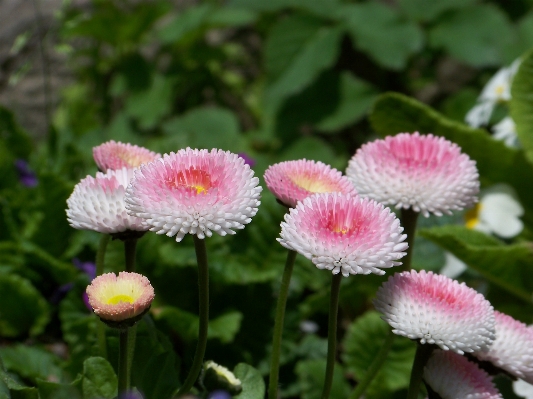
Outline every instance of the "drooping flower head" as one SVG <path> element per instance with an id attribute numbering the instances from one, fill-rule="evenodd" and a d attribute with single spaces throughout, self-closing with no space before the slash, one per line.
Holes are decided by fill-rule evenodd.
<path id="1" fill-rule="evenodd" d="M 425 367 L 424 372 L 424 380 L 431 388 L 435 392 L 443 399 L 455 399 L 459 398 L 480 399 L 503 399 L 502 395 L 496 388 L 489 375 L 478 367 L 475 363 L 468 361 L 465 357 L 449 351 L 436 350 L 432 354 Z"/>
<path id="2" fill-rule="evenodd" d="M 333 274 L 341 273 L 346 277 L 352 274 L 385 274 L 382 269 L 400 265 L 399 259 L 404 256 L 408 245 L 404 241 L 406 236 L 402 234 L 403 229 L 395 215 L 387 208 L 373 200 L 363 199 L 355 195 L 336 193 L 322 193 L 313 195 L 301 201 L 285 215 L 285 221 L 281 223 L 281 238 L 277 239 L 284 247 L 302 254 L 313 262 L 317 268 L 331 270 Z"/>
<path id="3" fill-rule="evenodd" d="M 496 366 L 506 371 L 516 377 L 523 379 L 529 383 L 533 383 L 533 327 L 530 327 L 508 315 L 495 311 L 496 331 L 496 339 L 487 352 L 476 352 L 472 354 L 480 360 L 492 362 Z"/>
<path id="4" fill-rule="evenodd" d="M 90 305 L 98 316 L 104 321 L 112 326 L 117 327 L 124 325 L 131 325 L 137 321 L 147 312 L 150 307 L 155 295 L 154 290 L 149 281 L 145 276 L 136 273 L 126 272 L 120 272 L 118 276 L 113 273 L 106 273 L 96 277 L 86 289 Z"/>
<path id="5" fill-rule="evenodd" d="M 473 205 L 477 200 L 476 196 L 479 190 L 479 177 L 475 162 L 462 152 L 459 146 L 443 138 L 432 135 L 421 135 L 416 131 L 414 134 L 402 133 L 363 145 L 350 160 L 346 174 L 354 184 L 358 193 L 362 196 L 371 198 L 386 205 L 393 205 L 398 208 L 411 208 L 427 217 L 431 213 L 440 216 L 444 213 L 450 214 L 452 210 L 459 210 Z"/>
<path id="6" fill-rule="evenodd" d="M 67 201 L 68 208 L 66 211 L 68 220 L 71 226 L 78 229 L 92 230 L 108 234 L 116 234 L 128 231 L 145 232 L 148 228 L 143 219 L 127 214 L 124 200 L 126 188 L 133 176 L 133 169 L 123 168 L 114 171 L 110 170 L 106 173 L 97 172 L 96 177 L 88 176 L 80 181 L 75 187 L 73 192 Z"/>
<path id="7" fill-rule="evenodd" d="M 343 193 L 356 194 L 353 184 L 339 171 L 321 162 L 316 162 L 311 160 L 301 159 L 303 160 L 287 161 L 271 165 L 265 172 L 264 177 L 267 186 L 279 201 L 288 207 L 295 207 L 296 203 L 313 194 L 318 193 L 338 192 Z"/>
<path id="8" fill-rule="evenodd" d="M 460 354 L 487 349 L 495 339 L 494 311 L 491 305 L 483 296 L 467 286 L 445 276 L 423 271 L 418 272 L 411 270 L 391 276 L 378 290 L 374 303 L 377 310 L 384 314 L 383 319 L 393 327 L 393 333 L 415 340 L 419 340 L 421 344 L 434 344 L 445 350 L 451 350 Z"/>
<path id="9" fill-rule="evenodd" d="M 181 241 L 186 234 L 192 234 L 201 239 L 212 236 L 213 231 L 223 236 L 235 233 L 234 229 L 242 229 L 258 211 L 261 188 L 257 177 L 253 177 L 254 173 L 243 159 L 232 153 L 214 149 L 210 151 L 187 148 L 176 153 L 166 154 L 160 160 L 143 166 L 135 172 L 135 177 L 126 193 L 126 203 L 130 214 L 143 218 L 151 226 L 150 230 L 170 237 L 176 235 L 176 241 Z"/>
<path id="10" fill-rule="evenodd" d="M 160 158 L 160 155 L 145 148 L 127 143 L 117 142 L 112 140 L 93 148 L 93 157 L 99 169 L 104 172 L 109 169 L 116 170 L 124 167 L 133 169 L 143 164 L 148 163 Z"/>

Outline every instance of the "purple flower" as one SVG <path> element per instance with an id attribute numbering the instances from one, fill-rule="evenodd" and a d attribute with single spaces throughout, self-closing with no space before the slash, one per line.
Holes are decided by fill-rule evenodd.
<path id="1" fill-rule="evenodd" d="M 208 396 L 207 399 L 231 399 L 232 397 L 227 391 L 221 390 L 214 390 L 216 391 L 212 391 Z"/>
<path id="2" fill-rule="evenodd" d="M 245 163 L 246 164 L 250 166 L 250 168 L 254 168 L 252 167 L 255 166 L 256 162 L 255 159 L 254 159 L 245 153 L 244 152 L 240 152 L 239 154 L 238 152 L 238 156 L 244 159 Z"/>
<path id="3" fill-rule="evenodd" d="M 34 187 L 39 183 L 35 174 L 30 168 L 28 164 L 25 160 L 21 159 L 17 159 L 14 164 L 17 171 L 19 177 L 19 181 L 23 186 L 28 187 Z"/>
<path id="4" fill-rule="evenodd" d="M 49 299 L 50 303 L 54 304 L 55 305 L 59 303 L 67 294 L 73 287 L 75 285 L 72 283 L 69 283 L 62 285 L 53 292 Z"/>
<path id="5" fill-rule="evenodd" d="M 118 399 L 144 399 L 143 397 L 138 391 L 134 390 L 135 391 L 131 391 L 125 392 L 123 393 L 118 396 Z"/>
<path id="6" fill-rule="evenodd" d="M 79 258 L 74 258 L 72 262 L 78 270 L 82 271 L 87 274 L 90 279 L 93 280 L 96 276 L 96 266 L 94 262 L 83 262 L 78 259 Z"/>

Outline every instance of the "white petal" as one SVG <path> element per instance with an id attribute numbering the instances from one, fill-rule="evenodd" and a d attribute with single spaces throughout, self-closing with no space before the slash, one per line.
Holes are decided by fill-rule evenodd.
<path id="1" fill-rule="evenodd" d="M 533 399 L 533 385 L 529 384 L 528 383 L 520 379 L 513 382 L 513 389 L 515 393 L 515 394 L 526 399 Z"/>
<path id="2" fill-rule="evenodd" d="M 469 125 L 476 128 L 482 125 L 486 125 L 489 120 L 495 105 L 495 102 L 491 101 L 485 101 L 478 104 L 471 109 L 466 115 L 465 120 Z"/>
<path id="3" fill-rule="evenodd" d="M 515 200 L 512 196 L 504 192 L 490 192 L 483 196 L 481 203 L 481 207 L 479 217 L 481 224 L 486 224 L 495 234 L 505 238 L 510 238 L 520 233 L 523 227 L 523 223 L 517 218 L 525 212 L 519 202 Z"/>
<path id="4" fill-rule="evenodd" d="M 440 275 L 441 274 L 453 279 L 457 277 L 461 274 L 467 269 L 467 265 L 462 261 L 449 252 L 445 252 L 445 263 L 443 267 L 440 271 Z"/>

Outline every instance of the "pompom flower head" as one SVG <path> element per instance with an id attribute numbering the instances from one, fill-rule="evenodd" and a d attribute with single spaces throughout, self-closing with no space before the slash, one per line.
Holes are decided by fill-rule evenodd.
<path id="1" fill-rule="evenodd" d="M 506 314 L 497 311 L 495 312 L 496 332 L 496 339 L 487 352 L 476 352 L 472 354 L 480 360 L 490 362 L 514 376 L 522 379 L 533 385 L 533 327 L 530 327 Z"/>
<path id="2" fill-rule="evenodd" d="M 337 192 L 351 194 L 356 194 L 353 184 L 339 171 L 321 162 L 303 159 L 303 160 L 288 161 L 275 164 L 270 166 L 265 172 L 264 176 L 265 182 L 268 188 L 280 202 L 288 207 L 295 207 L 296 203 L 313 194 L 318 193 Z"/>
<path id="3" fill-rule="evenodd" d="M 72 227 L 80 229 L 92 230 L 108 234 L 112 234 L 120 238 L 124 234 L 141 234 L 149 229 L 143 220 L 127 213 L 124 200 L 126 188 L 133 176 L 133 169 L 123 168 L 114 171 L 110 170 L 106 173 L 97 172 L 96 177 L 88 176 L 76 185 L 71 195 L 67 200 L 67 219 Z"/>
<path id="4" fill-rule="evenodd" d="M 401 234 L 403 229 L 395 215 L 389 209 L 374 201 L 349 194 L 333 193 L 313 194 L 300 202 L 285 215 L 285 221 L 281 223 L 281 238 L 277 239 L 284 247 L 297 252 L 308 258 L 320 269 L 331 270 L 333 274 L 341 273 L 345 276 L 352 274 L 384 274 L 383 269 L 402 264 L 398 260 L 406 254 L 407 245 L 404 241 L 406 236 Z"/>
<path id="5" fill-rule="evenodd" d="M 459 398 L 480 399 L 504 399 L 496 388 L 489 375 L 475 364 L 469 361 L 464 357 L 452 352 L 439 350 L 433 352 L 424 369 L 424 380 L 431 388 L 435 392 L 443 399 L 455 399 Z"/>
<path id="6" fill-rule="evenodd" d="M 160 155 L 145 148 L 127 143 L 117 142 L 112 140 L 93 148 L 93 157 L 99 169 L 104 172 L 110 169 L 114 170 L 124 168 L 136 168 L 143 164 L 148 163 L 160 158 Z"/>
<path id="7" fill-rule="evenodd" d="M 452 350 L 459 353 L 487 350 L 495 339 L 494 311 L 491 305 L 483 296 L 467 286 L 445 276 L 423 271 L 417 272 L 413 270 L 409 272 L 398 273 L 391 277 L 379 288 L 374 303 L 377 310 L 384 314 L 383 319 L 393 327 L 393 333 L 415 340 L 419 340 L 421 344 L 434 344 L 445 350 Z"/>
<path id="8" fill-rule="evenodd" d="M 118 276 L 113 273 L 107 273 L 96 277 L 86 289 L 90 305 L 98 316 L 105 322 L 111 326 L 117 328 L 124 328 L 132 325 L 137 321 L 148 311 L 155 296 L 154 290 L 149 281 L 146 277 L 136 273 L 124 272 L 120 272 Z"/>
<path id="9" fill-rule="evenodd" d="M 166 154 L 160 160 L 143 166 L 135 172 L 135 177 L 127 189 L 126 202 L 130 214 L 144 219 L 151 226 L 150 230 L 170 237 L 176 235 L 176 241 L 181 241 L 186 234 L 192 234 L 201 239 L 212 236 L 213 231 L 223 236 L 235 233 L 234 229 L 242 229 L 258 211 L 261 188 L 257 177 L 253 177 L 254 173 L 243 159 L 232 153 L 214 149 L 210 151 L 187 148 L 176 153 Z"/>
<path id="10" fill-rule="evenodd" d="M 450 214 L 452 210 L 460 210 L 473 205 L 477 200 L 476 196 L 479 190 L 479 175 L 474 162 L 455 144 L 441 137 L 416 133 L 403 133 L 363 145 L 350 160 L 346 174 L 354 184 L 357 191 L 361 196 L 371 198 L 386 205 L 393 205 L 398 208 L 411 209 L 427 217 L 431 213 L 440 216 L 444 213 Z"/>

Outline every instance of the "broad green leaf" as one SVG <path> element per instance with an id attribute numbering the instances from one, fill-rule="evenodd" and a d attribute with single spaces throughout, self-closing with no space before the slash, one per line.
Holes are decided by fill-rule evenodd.
<path id="1" fill-rule="evenodd" d="M 381 320 L 379 313 L 372 311 L 368 311 L 362 316 L 355 320 L 349 327 L 344 339 L 343 344 L 345 351 L 342 356 L 348 371 L 354 372 L 356 379 L 362 379 L 379 352 L 389 334 L 390 327 L 385 321 Z M 384 392 L 390 393 L 408 387 L 411 368 L 413 363 L 416 347 L 410 340 L 403 337 L 394 337 L 393 345 L 382 367 L 369 387 L 367 393 L 369 399 L 377 397 Z"/>
<path id="2" fill-rule="evenodd" d="M 444 18 L 431 30 L 429 35 L 431 46 L 444 49 L 454 57 L 473 66 L 497 66 L 509 61 L 503 58 L 506 47 L 511 45 L 515 39 L 512 27 L 504 12 L 495 6 L 487 4 L 480 4 L 470 7 L 466 7 L 449 14 Z"/>
<path id="3" fill-rule="evenodd" d="M 105 359 L 101 357 L 91 357 L 84 361 L 83 370 L 82 385 L 83 399 L 113 399 L 117 396 L 118 381 L 117 377 L 110 363 Z"/>
<path id="4" fill-rule="evenodd" d="M 2 358 L 5 369 L 15 373 L 28 380 L 34 382 L 38 379 L 60 380 L 64 377 L 61 367 L 63 362 L 55 355 L 43 349 L 17 344 L 18 345 L 0 348 L 0 357 Z"/>
<path id="5" fill-rule="evenodd" d="M 238 121 L 234 113 L 226 109 L 215 107 L 201 107 L 189 111 L 183 115 L 170 120 L 163 125 L 163 129 L 169 139 L 167 143 L 172 143 L 174 148 L 160 148 L 161 152 L 177 151 L 178 149 L 187 147 L 211 149 L 216 148 L 238 152 L 241 139 L 239 134 L 240 130 Z M 152 148 L 157 147 L 155 142 Z"/>
<path id="6" fill-rule="evenodd" d="M 229 3 L 230 6 L 246 8 L 258 11 L 262 11 L 271 12 L 280 11 L 286 8 L 294 8 L 304 10 L 315 14 L 322 17 L 325 16 L 334 16 L 338 13 L 339 0 L 271 0 L 267 1 L 261 0 L 230 0 Z"/>
<path id="7" fill-rule="evenodd" d="M 431 108 L 413 99 L 398 93 L 387 93 L 378 98 L 371 113 L 370 118 L 372 125 L 376 132 L 383 136 L 396 134 L 400 132 L 409 132 L 432 133 L 438 136 L 442 136 L 453 142 L 457 143 L 476 163 L 479 172 L 482 185 L 488 186 L 500 183 L 506 183 L 513 186 L 525 210 L 524 219 L 529 223 L 533 223 L 533 182 L 531 178 L 533 174 L 533 165 L 529 163 L 523 151 L 506 147 L 503 142 L 495 140 L 484 130 L 471 128 L 461 123 L 450 120 Z"/>
<path id="8" fill-rule="evenodd" d="M 422 49 L 424 39 L 422 31 L 416 24 L 402 19 L 393 9 L 377 2 L 368 2 L 366 3 L 348 5 L 343 7 L 342 14 L 347 28 L 356 47 L 365 52 L 379 64 L 387 68 L 398 70 L 405 67 L 410 56 Z"/>
<path id="9" fill-rule="evenodd" d="M 419 235 L 433 241 L 452 253 L 485 278 L 492 283 L 504 289 L 515 296 L 528 302 L 532 301 L 533 283 L 529 277 L 533 271 L 533 251 L 529 244 L 525 243 L 506 245 L 495 238 L 480 232 L 455 225 L 448 225 L 419 230 Z"/>
<path id="10" fill-rule="evenodd" d="M 15 275 L 0 275 L 0 291 L 2 294 L 0 297 L 0 335 L 6 337 L 15 337 L 27 334 L 34 336 L 42 333 L 50 318 L 48 304 L 36 288 L 32 285 L 30 281 Z"/>
<path id="11" fill-rule="evenodd" d="M 38 399 L 38 393 L 37 388 L 23 385 L 17 381 L 9 374 L 5 370 L 0 355 L 0 399 Z"/>
<path id="12" fill-rule="evenodd" d="M 520 143 L 527 153 L 529 159 L 533 160 L 533 112 L 531 112 L 533 108 L 533 51 L 529 51 L 523 58 L 519 68 L 513 80 L 511 90 L 511 99 L 509 103 L 510 114 L 516 125 L 516 130 Z"/>
<path id="13" fill-rule="evenodd" d="M 78 379 L 73 382 L 74 383 L 68 384 L 51 382 L 43 380 L 37 380 L 37 386 L 39 393 L 39 399 L 83 399 L 78 388 L 82 380 Z"/>
<path id="14" fill-rule="evenodd" d="M 234 399 L 263 399 L 265 396 L 265 386 L 264 381 L 260 373 L 256 369 L 249 365 L 244 363 L 239 363 L 234 368 L 233 372 L 237 378 L 241 381 L 243 390 L 237 395 L 233 396 Z"/>
<path id="15" fill-rule="evenodd" d="M 518 23 L 517 30 L 518 28 L 518 33 L 520 41 L 520 48 L 525 51 L 533 46 L 533 11 L 529 11 Z"/>
<path id="16" fill-rule="evenodd" d="M 202 4 L 200 5 L 187 8 L 187 9 L 161 28 L 158 30 L 158 36 L 161 41 L 166 44 L 178 42 L 186 35 L 191 32 L 200 28 L 205 22 L 213 9 L 212 5 L 206 4 Z"/>
<path id="17" fill-rule="evenodd" d="M 322 388 L 323 388 L 326 365 L 326 359 L 312 359 L 310 360 L 302 360 L 297 363 L 295 369 L 301 389 L 301 399 L 317 399 L 321 398 Z M 341 364 L 336 364 L 334 370 L 332 387 L 329 398 L 334 399 L 346 399 L 349 395 L 350 389 L 349 385 L 343 376 L 343 370 Z"/>
<path id="18" fill-rule="evenodd" d="M 257 19 L 258 15 L 253 11 L 235 7 L 226 7 L 228 6 L 215 10 L 209 15 L 208 19 L 208 23 L 219 26 L 240 26 L 247 25 L 253 23 Z"/>
<path id="19" fill-rule="evenodd" d="M 330 67 L 336 61 L 341 39 L 341 30 L 337 27 L 333 28 L 326 26 L 322 20 L 315 17 L 300 15 L 296 14 L 282 19 L 271 29 L 265 45 L 265 62 L 268 75 L 268 83 L 265 93 L 265 106 L 275 110 L 282 100 L 288 96 L 298 93 L 314 81 L 322 71 Z"/>
<path id="20" fill-rule="evenodd" d="M 475 0 L 441 0 L 437 1 L 415 0 L 399 0 L 399 4 L 402 10 L 411 18 L 415 20 L 427 22 L 433 20 L 444 12 L 447 11 L 464 7 L 469 5 L 475 2 Z"/>

